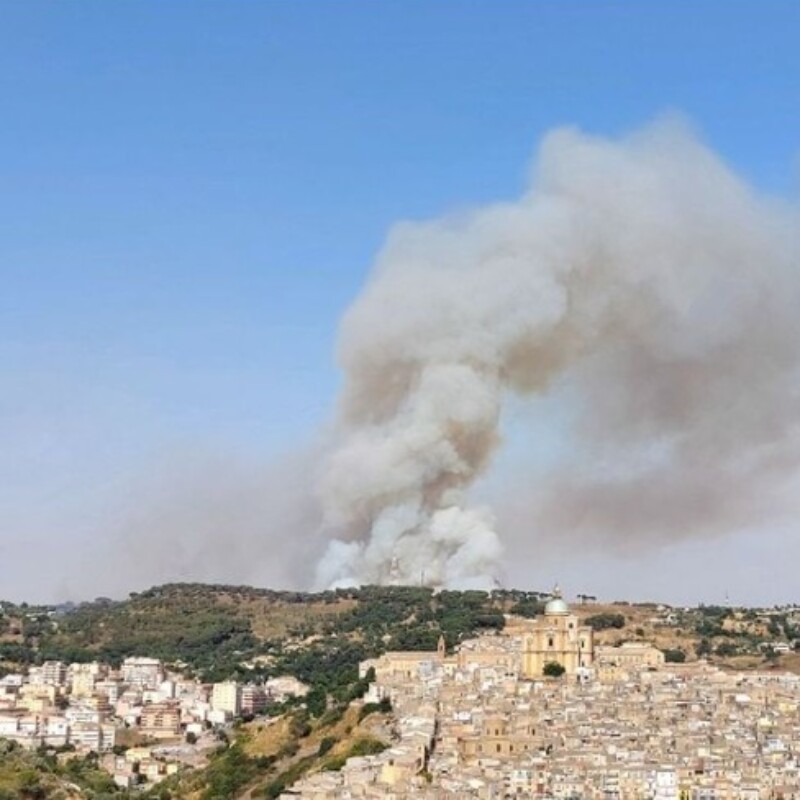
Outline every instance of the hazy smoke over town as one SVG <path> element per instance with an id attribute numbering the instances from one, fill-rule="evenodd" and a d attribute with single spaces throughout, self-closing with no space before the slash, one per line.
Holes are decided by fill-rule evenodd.
<path id="1" fill-rule="evenodd" d="M 329 545 L 317 568 L 318 585 L 395 580 L 455 586 L 488 586 L 502 572 L 504 535 L 490 511 L 470 501 L 470 487 L 486 472 L 499 445 L 501 416 L 508 399 L 561 392 L 572 401 L 571 460 L 531 486 L 515 480 L 515 526 L 535 542 L 549 538 L 614 537 L 632 545 L 735 530 L 791 509 L 789 489 L 798 465 L 798 391 L 800 246 L 797 210 L 757 195 L 682 124 L 666 121 L 619 141 L 600 140 L 570 129 L 553 131 L 540 145 L 529 188 L 519 200 L 428 223 L 396 225 L 379 256 L 370 281 L 343 320 L 338 353 L 345 377 L 332 446 L 325 458 L 318 489 Z"/>

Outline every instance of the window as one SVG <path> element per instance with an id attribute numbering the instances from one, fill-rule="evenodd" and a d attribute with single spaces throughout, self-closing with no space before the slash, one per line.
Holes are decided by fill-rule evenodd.
<path id="1" fill-rule="evenodd" d="M 552 648 L 553 646 L 554 648 L 554 639 L 552 636 L 548 638 L 548 647 Z"/>

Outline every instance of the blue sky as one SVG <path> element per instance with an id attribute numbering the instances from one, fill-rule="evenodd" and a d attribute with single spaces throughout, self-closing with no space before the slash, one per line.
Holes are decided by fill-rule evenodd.
<path id="1" fill-rule="evenodd" d="M 709 143 L 753 183 L 768 192 L 797 197 L 800 166 L 800 5 L 796 2 L 374 2 L 123 2 L 4 2 L 0 2 L 0 577 L 0 594 L 47 593 L 44 583 L 61 580 L 56 565 L 42 573 L 10 566 L 15 559 L 26 562 L 43 541 L 66 550 L 67 542 L 96 535 L 87 511 L 165 449 L 202 448 L 265 458 L 309 438 L 330 414 L 338 381 L 333 357 L 337 320 L 366 278 L 372 258 L 392 223 L 516 195 L 523 187 L 532 152 L 543 132 L 566 123 L 611 136 L 637 127 L 663 111 L 680 110 L 692 119 Z"/>

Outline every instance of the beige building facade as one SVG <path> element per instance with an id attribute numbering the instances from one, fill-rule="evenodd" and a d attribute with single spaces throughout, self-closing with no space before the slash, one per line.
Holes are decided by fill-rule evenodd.
<path id="1" fill-rule="evenodd" d="M 211 703 L 212 710 L 221 711 L 234 716 L 238 715 L 240 711 L 240 702 L 241 700 L 240 689 L 237 683 L 232 681 L 213 684 Z"/>
<path id="2" fill-rule="evenodd" d="M 523 641 L 522 666 L 522 676 L 529 679 L 542 678 L 547 663 L 557 663 L 563 667 L 567 675 L 576 675 L 580 669 L 592 667 L 594 659 L 594 645 L 592 627 L 581 624 L 579 618 L 570 612 L 569 607 L 562 597 L 557 586 L 545 608 L 544 615 L 534 620 L 527 629 Z"/>
<path id="3" fill-rule="evenodd" d="M 421 669 L 436 662 L 442 663 L 447 660 L 445 640 L 440 635 L 437 651 L 389 651 L 377 658 L 361 662 L 359 673 L 359 678 L 364 678 L 370 669 L 374 669 L 378 680 L 382 680 L 391 677 L 403 676 L 408 679 L 414 679 L 418 677 Z M 451 659 L 455 664 L 455 659 Z"/>
<path id="4" fill-rule="evenodd" d="M 654 670 L 663 668 L 665 664 L 665 656 L 661 650 L 646 642 L 625 642 L 618 646 L 598 646 L 595 650 L 595 669 L 597 676 L 600 680 L 620 680 L 625 674 L 634 670 L 647 669 Z"/>

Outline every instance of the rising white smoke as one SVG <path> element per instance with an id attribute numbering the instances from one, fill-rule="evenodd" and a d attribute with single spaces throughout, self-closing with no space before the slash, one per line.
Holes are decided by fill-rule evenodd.
<path id="1" fill-rule="evenodd" d="M 581 405 L 575 432 L 582 459 L 530 491 L 530 537 L 579 534 L 670 538 L 740 527 L 767 511 L 764 494 L 795 473 L 798 462 L 798 368 L 800 349 L 798 211 L 758 196 L 679 122 L 662 122 L 616 143 L 566 129 L 549 134 L 541 145 L 529 190 L 517 201 L 430 223 L 396 225 L 380 255 L 371 280 L 343 321 L 339 353 L 345 377 L 334 446 L 325 463 L 319 486 L 326 534 L 333 539 L 318 568 L 318 584 L 397 581 L 455 586 L 488 586 L 500 574 L 503 552 L 491 512 L 470 506 L 467 490 L 487 468 L 499 442 L 499 422 L 507 396 L 548 393 L 556 380 L 572 382 Z"/>

